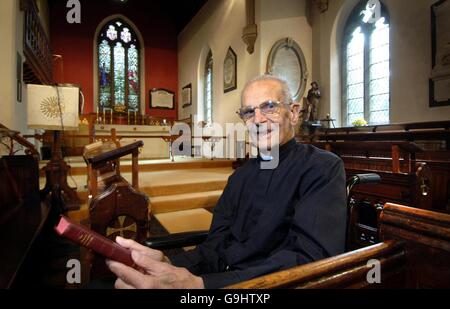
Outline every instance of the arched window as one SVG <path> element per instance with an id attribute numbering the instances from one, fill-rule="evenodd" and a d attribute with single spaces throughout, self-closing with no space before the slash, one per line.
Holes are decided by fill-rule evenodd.
<path id="1" fill-rule="evenodd" d="M 357 120 L 362 118 L 370 124 L 382 124 L 389 123 L 390 99 L 390 38 L 389 15 L 384 6 L 379 1 L 370 1 L 364 0 L 353 11 L 349 18 L 345 27 L 343 53 L 343 117 L 347 126 L 351 126 Z M 376 3 L 375 7 L 371 3 Z"/>
<path id="2" fill-rule="evenodd" d="M 117 18 L 110 21 L 100 31 L 97 39 L 98 45 L 98 70 L 99 92 L 98 104 L 100 109 L 111 109 L 116 112 L 139 111 L 140 107 L 140 58 L 139 60 L 140 50 L 139 41 L 135 32 L 131 26 L 121 19 Z"/>
<path id="3" fill-rule="evenodd" d="M 212 108 L 213 104 L 213 58 L 211 50 L 210 50 L 207 56 L 205 64 L 204 79 L 204 91 L 203 114 L 203 120 L 211 125 L 213 120 L 212 118 L 213 112 Z"/>

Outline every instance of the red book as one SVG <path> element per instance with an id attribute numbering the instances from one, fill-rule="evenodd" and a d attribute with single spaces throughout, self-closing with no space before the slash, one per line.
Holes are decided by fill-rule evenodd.
<path id="1" fill-rule="evenodd" d="M 121 246 L 109 239 L 85 227 L 72 221 L 68 218 L 62 215 L 59 224 L 54 228 L 58 234 L 94 251 L 95 252 L 107 258 L 124 264 L 131 267 L 135 267 L 134 261 L 132 259 L 130 250 Z"/>

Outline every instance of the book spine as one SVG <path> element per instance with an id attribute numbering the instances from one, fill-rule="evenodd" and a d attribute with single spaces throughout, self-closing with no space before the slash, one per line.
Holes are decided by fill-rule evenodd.
<path id="1" fill-rule="evenodd" d="M 61 235 L 66 237 L 85 247 L 91 249 L 97 253 L 110 259 L 124 264 L 130 267 L 135 267 L 134 263 L 131 256 L 131 251 L 127 249 L 120 246 L 109 239 L 101 235 L 89 230 L 83 228 L 77 225 L 70 224 L 65 231 L 62 232 Z"/>

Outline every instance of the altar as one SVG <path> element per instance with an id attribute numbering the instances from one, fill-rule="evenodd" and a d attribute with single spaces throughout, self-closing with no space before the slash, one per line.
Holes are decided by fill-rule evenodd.
<path id="1" fill-rule="evenodd" d="M 141 139 L 144 143 L 144 146 L 140 150 L 139 158 L 144 159 L 166 159 L 170 158 L 169 143 L 164 141 L 163 137 L 170 136 L 170 126 L 158 125 L 129 125 L 107 124 L 94 124 L 95 139 L 100 139 L 103 137 L 111 137 L 111 130 L 115 128 L 117 137 L 121 143 L 126 143 L 135 142 Z"/>

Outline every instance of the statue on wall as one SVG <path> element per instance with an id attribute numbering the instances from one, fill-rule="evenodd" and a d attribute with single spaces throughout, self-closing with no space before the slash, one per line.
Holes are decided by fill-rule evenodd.
<path id="1" fill-rule="evenodd" d="M 317 81 L 316 83 L 315 81 L 311 83 L 311 88 L 308 92 L 307 99 L 306 97 L 305 103 L 305 107 L 302 111 L 303 115 L 303 121 L 306 122 L 316 122 L 319 120 L 318 117 L 318 108 L 321 96 L 320 90 Z"/>

